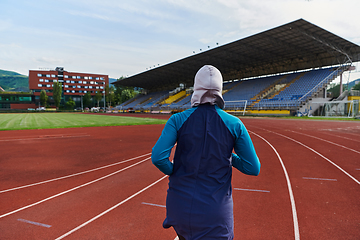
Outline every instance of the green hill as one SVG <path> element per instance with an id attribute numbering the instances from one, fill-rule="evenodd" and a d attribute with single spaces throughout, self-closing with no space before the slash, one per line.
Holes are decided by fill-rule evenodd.
<path id="1" fill-rule="evenodd" d="M 0 87 L 1 87 L 6 91 L 26 92 L 30 91 L 29 90 L 29 83 L 28 76 L 22 75 L 18 73 L 10 71 L 2 70 L 0 68 Z"/>

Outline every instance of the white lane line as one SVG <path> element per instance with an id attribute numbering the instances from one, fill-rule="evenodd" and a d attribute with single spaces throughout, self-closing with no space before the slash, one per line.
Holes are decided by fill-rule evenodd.
<path id="1" fill-rule="evenodd" d="M 248 189 L 238 188 L 234 188 L 234 190 L 248 191 L 257 192 L 261 192 L 268 193 L 271 191 L 266 190 L 262 190 L 252 189 Z"/>
<path id="2" fill-rule="evenodd" d="M 279 154 L 276 150 L 266 139 L 255 133 L 251 131 L 249 131 L 263 140 L 271 147 L 276 154 L 280 162 L 284 172 L 286 178 L 289 194 L 290 199 L 291 203 L 293 219 L 294 226 L 294 230 L 295 240 L 300 240 L 300 236 L 298 222 L 297 213 L 295 203 L 295 201 L 291 185 L 290 179 L 288 175 L 287 171 L 283 162 Z"/>
<path id="3" fill-rule="evenodd" d="M 46 140 L 53 139 L 66 138 L 70 138 L 87 137 L 91 135 L 61 135 L 59 136 L 50 136 L 40 137 L 30 138 L 26 138 L 18 139 L 20 138 L 12 139 L 0 139 L 0 142 L 5 142 L 16 141 L 33 140 Z"/>
<path id="4" fill-rule="evenodd" d="M 358 184 L 360 185 L 360 181 L 359 181 L 351 175 L 344 170 L 339 166 L 333 162 L 332 161 L 321 154 L 308 146 L 296 140 L 282 134 L 277 133 L 269 130 L 265 130 L 271 132 L 278 135 L 288 139 L 297 143 L 308 149 L 323 158 L 330 163 L 341 171 L 346 175 L 349 177 Z"/>
<path id="5" fill-rule="evenodd" d="M 161 207 L 166 208 L 166 206 L 164 205 L 155 204 L 143 202 L 141 204 L 153 206 Z"/>
<path id="6" fill-rule="evenodd" d="M 7 213 L 2 215 L 0 215 L 0 218 L 10 215 L 23 210 L 29 208 L 47 201 L 65 194 L 78 189 L 82 187 L 86 186 L 104 179 L 114 175 L 128 169 L 137 165 L 150 159 L 150 157 L 124 168 L 107 175 L 89 182 L 70 189 L 52 196 L 37 202 L 18 209 Z"/>
<path id="7" fill-rule="evenodd" d="M 344 148 L 354 152 L 360 154 L 360 152 L 358 151 L 347 147 L 333 142 L 317 137 L 303 133 L 298 132 L 294 131 L 289 131 L 291 132 L 299 134 L 310 137 L 316 139 L 332 144 L 342 148 Z"/>
<path id="8" fill-rule="evenodd" d="M 319 178 L 307 177 L 303 177 L 303 179 L 314 180 L 329 181 L 337 181 L 337 179 L 333 179 Z"/>
<path id="9" fill-rule="evenodd" d="M 49 228 L 52 226 L 50 225 L 49 225 L 41 223 L 36 222 L 23 219 L 16 219 L 19 221 L 27 223 L 34 225 L 40 226 L 43 227 Z"/>
<path id="10" fill-rule="evenodd" d="M 126 202 L 143 192 L 159 182 L 169 176 L 166 175 L 161 178 L 144 188 L 127 198 L 119 203 L 108 209 L 96 216 L 84 223 L 66 233 L 59 237 L 54 240 L 59 240 L 64 238 L 69 235 L 85 226 L 99 218 L 104 215 L 121 205 Z"/>
<path id="11" fill-rule="evenodd" d="M 61 177 L 43 181 L 31 184 L 21 186 L 9 189 L 3 190 L 0 191 L 0 193 L 2 193 L 20 189 L 33 186 L 51 182 L 55 181 L 72 177 L 84 174 L 95 171 L 99 170 L 113 166 L 120 164 L 140 158 L 148 155 L 152 153 L 148 153 L 143 155 L 129 159 L 119 162 L 111 164 L 93 169 L 77 173 Z"/>
<path id="12" fill-rule="evenodd" d="M 360 141 L 355 139 L 342 136 L 330 134 L 325 132 L 322 132 L 322 133 L 330 136 L 334 138 L 335 137 L 345 139 L 352 141 L 360 142 Z"/>

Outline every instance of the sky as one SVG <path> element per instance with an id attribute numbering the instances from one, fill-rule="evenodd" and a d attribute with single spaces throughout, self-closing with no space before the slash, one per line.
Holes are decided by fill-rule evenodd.
<path id="1" fill-rule="evenodd" d="M 35 0 L 0 0 L 0 69 L 18 72 L 24 75 L 28 75 L 29 70 L 45 69 L 52 70 L 58 67 L 64 67 L 65 71 L 103 74 L 107 74 L 111 78 L 127 77 L 146 71 L 151 67 L 167 64 L 200 52 L 238 40 L 302 18 L 353 43 L 360 45 L 360 0 L 188 0 Z M 344 75 L 346 81 L 360 78 L 360 69 Z M 355 67 L 360 68 L 359 63 L 354 63 Z"/>

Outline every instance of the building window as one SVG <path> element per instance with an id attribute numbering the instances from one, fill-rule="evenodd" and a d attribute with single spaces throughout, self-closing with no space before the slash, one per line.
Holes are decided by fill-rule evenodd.
<path id="1" fill-rule="evenodd" d="M 76 88 L 76 86 L 72 86 L 72 88 Z"/>
<path id="2" fill-rule="evenodd" d="M 65 75 L 65 78 L 69 78 L 69 76 L 67 75 Z"/>
<path id="3" fill-rule="evenodd" d="M 85 86 L 86 90 L 88 87 L 89 86 Z"/>
<path id="4" fill-rule="evenodd" d="M 83 81 L 83 84 L 87 84 L 87 82 L 85 81 Z"/>
<path id="5" fill-rule="evenodd" d="M 72 93 L 75 93 L 75 90 L 72 90 Z"/>
<path id="6" fill-rule="evenodd" d="M 45 82 L 49 82 L 49 80 L 47 79 L 45 79 Z"/>
<path id="7" fill-rule="evenodd" d="M 89 79 L 89 77 L 85 76 L 84 79 Z"/>
<path id="8" fill-rule="evenodd" d="M 99 80 L 99 77 L 96 77 L 96 80 Z"/>
<path id="9" fill-rule="evenodd" d="M 103 89 L 103 86 L 100 86 L 100 89 Z"/>
<path id="10" fill-rule="evenodd" d="M 46 77 L 50 77 L 50 74 L 47 74 Z"/>
<path id="11" fill-rule="evenodd" d="M 75 81 L 71 81 L 71 83 L 75 83 Z"/>
<path id="12" fill-rule="evenodd" d="M 104 80 L 104 77 L 101 77 L 100 80 Z"/>
<path id="13" fill-rule="evenodd" d="M 81 88 L 82 87 L 78 85 L 77 88 Z"/>
<path id="14" fill-rule="evenodd" d="M 51 87 L 51 85 L 49 84 L 47 85 L 45 86 L 47 87 Z"/>
<path id="15" fill-rule="evenodd" d="M 66 90 L 67 93 L 71 92 L 69 91 L 71 90 Z"/>
<path id="16" fill-rule="evenodd" d="M 66 80 L 66 83 L 70 83 L 70 80 Z"/>
<path id="17" fill-rule="evenodd" d="M 52 73 L 51 77 L 54 78 L 57 76 L 53 74 Z"/>
<path id="18" fill-rule="evenodd" d="M 53 80 L 53 82 L 57 82 L 57 80 Z"/>
<path id="19" fill-rule="evenodd" d="M 66 85 L 65 84 L 65 88 L 68 88 L 70 86 Z"/>
<path id="20" fill-rule="evenodd" d="M 90 89 L 92 89 L 92 86 L 89 86 Z"/>
<path id="21" fill-rule="evenodd" d="M 90 84 L 94 84 L 94 81 L 90 81 Z"/>
<path id="22" fill-rule="evenodd" d="M 42 74 L 38 73 L 37 75 L 38 77 L 42 77 Z"/>
<path id="23" fill-rule="evenodd" d="M 80 79 L 82 77 L 78 76 L 77 75 L 77 79 Z"/>
<path id="24" fill-rule="evenodd" d="M 83 81 L 78 81 L 79 84 L 83 83 L 81 82 Z"/>
<path id="25" fill-rule="evenodd" d="M 98 85 L 97 87 L 96 85 L 96 89 L 99 89 Z"/>
<path id="26" fill-rule="evenodd" d="M 76 79 L 76 76 L 72 76 L 73 79 Z"/>
<path id="27" fill-rule="evenodd" d="M 45 80 L 43 79 L 39 79 L 39 82 L 43 82 Z"/>
<path id="28" fill-rule="evenodd" d="M 42 84 L 38 84 L 38 87 L 42 87 Z"/>

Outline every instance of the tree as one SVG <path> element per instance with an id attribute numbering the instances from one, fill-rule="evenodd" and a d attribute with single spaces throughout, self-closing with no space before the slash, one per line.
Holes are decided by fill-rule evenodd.
<path id="1" fill-rule="evenodd" d="M 116 87 L 114 91 L 114 101 L 116 105 L 119 104 L 123 103 L 122 102 L 122 99 L 121 94 L 123 89 L 120 87 Z"/>
<path id="2" fill-rule="evenodd" d="M 99 91 L 97 91 L 95 96 L 95 100 L 96 100 L 98 104 L 97 104 L 99 108 L 99 103 L 102 98 L 102 93 Z"/>
<path id="3" fill-rule="evenodd" d="M 131 91 L 130 89 L 124 89 L 121 94 L 122 102 L 124 102 L 134 97 L 134 95 Z"/>
<path id="4" fill-rule="evenodd" d="M 114 92 L 115 90 L 113 86 L 112 85 L 109 89 L 109 85 L 106 85 L 105 88 L 105 95 L 106 101 L 108 106 L 111 106 L 112 102 L 114 102 L 115 98 L 115 94 Z"/>
<path id="5" fill-rule="evenodd" d="M 354 90 L 360 90 L 360 82 L 354 86 L 353 89 Z"/>
<path id="6" fill-rule="evenodd" d="M 46 92 L 43 88 L 43 90 L 41 90 L 40 97 L 40 101 L 43 106 L 46 107 L 46 106 L 48 99 L 48 95 L 47 97 Z"/>
<path id="7" fill-rule="evenodd" d="M 91 96 L 90 92 L 87 92 L 83 97 L 83 102 L 85 107 L 91 107 L 89 106 L 91 102 Z"/>
<path id="8" fill-rule="evenodd" d="M 53 85 L 53 97 L 55 104 L 56 108 L 58 109 L 60 105 L 61 98 L 62 92 L 62 86 L 60 82 L 54 82 Z"/>
<path id="9" fill-rule="evenodd" d="M 70 109 L 68 110 L 73 109 L 74 109 L 74 108 L 76 104 L 74 100 L 70 97 L 66 103 L 65 106 L 66 104 L 66 109 Z"/>

